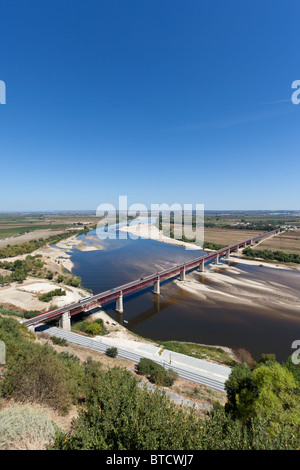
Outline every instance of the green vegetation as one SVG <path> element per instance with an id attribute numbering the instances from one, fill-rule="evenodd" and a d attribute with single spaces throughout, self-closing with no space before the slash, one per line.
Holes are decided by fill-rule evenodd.
<path id="1" fill-rule="evenodd" d="M 39 298 L 40 301 L 45 302 L 50 302 L 54 297 L 59 296 L 65 296 L 66 294 L 67 293 L 63 290 L 59 288 L 60 289 L 56 289 L 41 295 Z"/>
<path id="2" fill-rule="evenodd" d="M 26 279 L 27 275 L 39 276 L 44 265 L 40 255 L 33 256 L 29 255 L 23 260 L 17 260 L 13 262 L 4 261 L 0 263 L 0 268 L 5 269 L 11 271 L 11 274 L 5 275 L 7 276 L 0 275 L 0 285 L 3 285 L 13 281 L 17 281 L 21 282 Z"/>
<path id="3" fill-rule="evenodd" d="M 93 322 L 86 320 L 79 321 L 73 324 L 72 326 L 72 330 L 76 331 L 80 331 L 87 334 L 91 336 L 108 334 L 107 333 L 107 329 L 105 327 L 103 320 L 101 318 L 97 319 Z"/>
<path id="4" fill-rule="evenodd" d="M 12 309 L 8 309 L 1 306 L 0 307 L 0 314 L 6 316 L 10 316 L 23 318 L 28 319 L 32 318 L 40 314 L 40 312 L 38 311 L 26 311 L 18 312 Z"/>
<path id="5" fill-rule="evenodd" d="M 226 351 L 221 348 L 217 347 L 209 346 L 203 346 L 193 343 L 186 343 L 171 341 L 167 342 L 157 341 L 159 345 L 171 351 L 183 354 L 200 359 L 207 360 L 211 360 L 214 362 L 229 366 L 235 366 L 236 362 Z"/>
<path id="6" fill-rule="evenodd" d="M 55 431 L 54 426 L 46 410 L 40 407 L 27 404 L 14 404 L 6 408 L 5 408 L 0 411 L 0 450 L 43 450 L 44 446 L 49 443 Z"/>
<path id="7" fill-rule="evenodd" d="M 55 344 L 61 346 L 67 346 L 68 344 L 67 340 L 64 338 L 57 337 L 55 336 L 51 336 L 50 339 L 54 345 Z"/>
<path id="8" fill-rule="evenodd" d="M 0 262 L 0 268 L 5 269 L 11 271 L 11 274 L 7 274 L 6 276 L 0 275 L 0 286 L 7 284 L 14 281 L 22 282 L 26 279 L 28 275 L 35 277 L 44 278 L 51 280 L 53 280 L 58 283 L 62 283 L 65 285 L 69 285 L 75 287 L 81 287 L 81 278 L 67 272 L 62 266 L 62 272 L 66 274 L 65 276 L 59 274 L 54 280 L 54 273 L 44 268 L 44 261 L 41 259 L 43 255 L 27 255 L 25 260 L 15 260 L 14 262 L 4 261 Z"/>
<path id="9" fill-rule="evenodd" d="M 91 229 L 86 228 L 80 231 L 76 230 L 70 230 L 61 234 L 51 236 L 45 239 L 41 238 L 37 240 L 34 240 L 20 244 L 16 245 L 8 245 L 4 248 L 0 248 L 0 258 L 6 258 L 21 255 L 28 253 L 28 254 L 46 245 L 53 245 L 64 239 L 71 237 L 73 235 L 78 235 L 76 236 L 86 233 Z"/>
<path id="10" fill-rule="evenodd" d="M 252 371 L 246 364 L 236 366 L 233 370 L 225 385 L 227 393 L 228 399 L 225 410 L 245 425 L 249 426 L 253 420 L 259 420 L 264 422 L 269 435 L 275 437 L 281 433 L 292 438 L 294 433 L 300 430 L 300 415 L 299 384 L 292 371 L 285 365 L 283 366 L 276 362 L 274 355 L 265 355 Z"/>
<path id="11" fill-rule="evenodd" d="M 118 349 L 115 347 L 110 347 L 106 349 L 105 354 L 110 357 L 114 358 L 117 357 L 118 353 Z"/>
<path id="12" fill-rule="evenodd" d="M 166 371 L 163 366 L 160 365 L 149 359 L 145 358 L 141 358 L 137 368 L 138 373 L 145 376 L 152 382 L 158 385 L 167 386 L 172 386 L 174 382 L 179 375 L 171 369 Z"/>
<path id="13" fill-rule="evenodd" d="M 73 403 L 75 403 L 83 372 L 78 362 L 57 354 L 49 345 L 42 345 L 34 341 L 34 335 L 28 332 L 27 328 L 12 318 L 0 318 L 0 339 L 5 342 L 7 354 L 7 368 L 4 380 L 0 382 L 0 396 L 10 397 L 17 401 L 37 402 L 41 405 L 46 405 L 55 409 L 62 413 L 67 413 Z"/>
<path id="14" fill-rule="evenodd" d="M 211 242 L 204 242 L 203 245 L 203 249 L 219 250 L 225 247 L 226 245 L 219 244 Z"/>
<path id="15" fill-rule="evenodd" d="M 58 354 L 51 345 L 37 342 L 33 333 L 14 319 L 0 317 L 0 339 L 5 342 L 7 351 L 7 364 L 4 375 L 0 383 L 0 396 L 13 399 L 16 404 L 24 401 L 51 407 L 63 414 L 69 411 L 72 404 L 78 405 L 78 416 L 73 422 L 69 432 L 56 428 L 53 441 L 49 436 L 48 448 L 58 450 L 190 450 L 300 450 L 300 366 L 292 363 L 290 359 L 285 363 L 279 365 L 274 355 L 265 355 L 251 368 L 245 364 L 235 365 L 226 383 L 227 401 L 225 408 L 218 403 L 204 416 L 199 415 L 195 409 L 176 405 L 160 390 L 149 391 L 145 386 L 141 387 L 138 378 L 126 369 L 116 368 L 105 370 L 100 363 L 89 359 L 82 364 L 77 357 L 66 352 Z M 14 409 L 9 407 L 13 419 L 1 419 L 3 411 L 0 412 L 0 442 L 7 446 L 14 436 L 21 435 L 15 428 L 21 424 Z M 139 371 L 160 382 L 160 369 L 146 359 L 138 364 Z M 33 428 L 28 423 L 28 431 Z"/>
<path id="16" fill-rule="evenodd" d="M 279 251 L 264 250 L 260 250 L 252 249 L 248 247 L 243 250 L 243 254 L 248 257 L 253 258 L 259 258 L 263 259 L 289 263 L 295 263 L 300 264 L 300 256 L 299 254 L 287 253 Z"/>

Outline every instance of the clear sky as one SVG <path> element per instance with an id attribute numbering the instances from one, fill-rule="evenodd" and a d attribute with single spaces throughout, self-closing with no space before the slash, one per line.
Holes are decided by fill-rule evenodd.
<path id="1" fill-rule="evenodd" d="M 1 210 L 96 209 L 100 203 L 117 204 L 119 195 L 127 195 L 129 204 L 144 203 L 149 207 L 153 203 L 204 204 L 206 209 L 300 209 L 300 106 L 292 103 L 292 82 L 300 79 L 299 28 L 300 0 L 209 0 L 0 0 L 0 79 L 6 83 L 6 104 L 0 107 Z"/>

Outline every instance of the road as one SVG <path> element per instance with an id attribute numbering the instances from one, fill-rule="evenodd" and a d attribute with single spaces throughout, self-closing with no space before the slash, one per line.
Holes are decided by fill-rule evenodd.
<path id="1" fill-rule="evenodd" d="M 180 378 L 204 385 L 219 391 L 224 391 L 224 385 L 231 372 L 230 368 L 199 359 L 166 350 L 161 351 L 161 348 L 145 343 L 137 341 L 132 341 L 130 345 L 126 344 L 126 346 L 117 347 L 118 351 L 118 356 L 138 364 L 141 358 L 146 357 L 161 365 L 166 369 L 172 368 L 176 372 Z M 36 326 L 36 331 L 43 331 L 51 336 L 55 336 L 66 339 L 68 342 L 105 353 L 107 348 L 112 346 L 116 347 L 116 341 L 110 341 L 110 337 L 102 336 L 97 339 L 92 338 L 75 333 L 66 331 L 60 328 L 53 327 L 49 327 L 45 325 Z"/>

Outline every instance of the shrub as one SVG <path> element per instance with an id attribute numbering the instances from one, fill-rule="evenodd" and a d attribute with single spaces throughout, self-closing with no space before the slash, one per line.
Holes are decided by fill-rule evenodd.
<path id="1" fill-rule="evenodd" d="M 115 358 L 118 354 L 118 349 L 115 347 L 110 347 L 106 349 L 105 354 L 110 357 Z"/>
<path id="2" fill-rule="evenodd" d="M 93 323 L 88 325 L 85 330 L 86 333 L 92 335 L 92 336 L 99 335 L 101 334 L 102 330 L 102 329 L 101 325 L 95 322 Z"/>
<path id="3" fill-rule="evenodd" d="M 57 337 L 55 336 L 51 336 L 50 338 L 53 344 L 59 345 L 62 346 L 67 346 L 68 344 L 67 340 L 64 338 Z"/>
<path id="4" fill-rule="evenodd" d="M 48 443 L 54 433 L 54 427 L 45 409 L 37 406 L 14 404 L 0 411 L 0 450 L 43 450 Z"/>
<path id="5" fill-rule="evenodd" d="M 139 374 L 144 375 L 152 382 L 156 384 L 165 386 L 169 386 L 173 385 L 174 381 L 179 375 L 170 368 L 167 372 L 164 367 L 147 358 L 141 358 L 137 368 Z"/>
<path id="6" fill-rule="evenodd" d="M 18 401 L 35 402 L 49 406 L 57 410 L 62 413 L 66 413 L 69 409 L 72 402 L 71 396 L 71 392 L 66 381 L 67 374 L 67 370 L 63 363 L 55 352 L 48 346 L 27 342 L 20 346 L 13 356 L 9 356 L 7 363 L 7 371 L 4 379 L 1 383 L 1 391 L 4 396 L 11 397 Z"/>
<path id="7" fill-rule="evenodd" d="M 66 294 L 67 293 L 63 290 L 59 288 L 60 289 L 56 289 L 47 293 L 43 294 L 39 297 L 39 300 L 43 302 L 49 302 L 54 298 L 52 297 L 61 296 L 65 296 Z"/>

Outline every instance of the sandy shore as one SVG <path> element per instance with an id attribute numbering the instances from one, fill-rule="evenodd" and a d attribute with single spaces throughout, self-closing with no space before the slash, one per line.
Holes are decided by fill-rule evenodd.
<path id="1" fill-rule="evenodd" d="M 295 310 L 300 308 L 300 296 L 294 293 L 288 292 L 286 285 L 278 283 L 259 280 L 252 280 L 244 276 L 248 276 L 236 266 L 230 266 L 222 264 L 217 265 L 211 264 L 205 267 L 205 272 L 200 274 L 194 271 L 188 274 L 185 281 L 173 280 L 178 286 L 196 296 L 202 301 L 213 304 L 225 304 L 258 307 L 269 309 L 274 309 L 282 306 L 282 308 Z M 199 282 L 199 276 L 201 276 L 203 282 Z M 245 264 L 251 264 L 247 259 Z M 244 260 L 240 260 L 242 265 Z"/>
<path id="2" fill-rule="evenodd" d="M 77 288 L 61 284 L 57 284 L 49 280 L 32 278 L 28 277 L 23 283 L 12 282 L 9 286 L 5 286 L 0 289 L 0 305 L 11 308 L 15 307 L 19 310 L 36 310 L 40 312 L 47 311 L 54 305 L 58 307 L 62 307 L 79 301 L 79 299 L 87 296 L 87 292 L 82 288 Z M 43 302 L 38 299 L 43 294 L 59 288 L 65 291 L 67 295 L 54 297 L 50 302 Z"/>
<path id="3" fill-rule="evenodd" d="M 230 260 L 241 264 L 256 266 L 260 266 L 278 269 L 289 270 L 300 270 L 300 265 L 294 264 L 290 264 L 276 263 L 276 261 L 270 262 L 272 261 L 268 261 L 261 259 L 253 259 L 253 260 L 245 257 L 241 257 L 234 253 L 230 255 Z"/>
<path id="4" fill-rule="evenodd" d="M 75 248 L 81 251 L 91 251 L 100 250 L 104 248 L 98 243 L 95 242 L 100 240 L 95 237 L 85 237 L 95 243 L 89 243 L 85 241 L 80 239 L 75 235 L 72 236 L 57 243 L 56 246 L 50 246 L 46 245 L 38 249 L 30 254 L 33 256 L 42 255 L 44 261 L 49 269 L 52 270 L 59 269 L 59 265 L 63 266 L 67 270 L 68 270 L 70 273 L 74 266 L 71 260 L 71 255 L 70 251 Z M 25 259 L 28 254 L 25 254 L 7 258 L 0 259 L 3 261 L 13 262 L 20 259 Z"/>
<path id="5" fill-rule="evenodd" d="M 202 250 L 202 248 L 194 244 L 185 242 L 171 238 L 166 236 L 152 223 L 138 223 L 140 224 L 130 225 L 120 228 L 121 231 L 128 232 L 132 238 L 147 238 L 158 241 L 187 248 L 193 250 Z"/>

